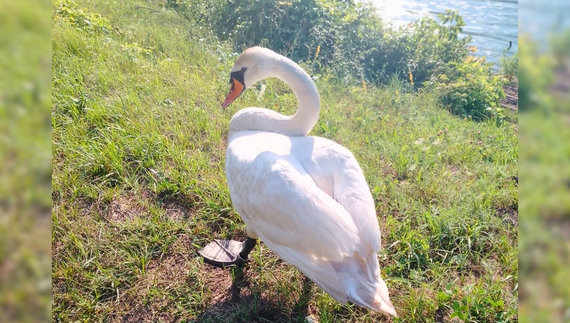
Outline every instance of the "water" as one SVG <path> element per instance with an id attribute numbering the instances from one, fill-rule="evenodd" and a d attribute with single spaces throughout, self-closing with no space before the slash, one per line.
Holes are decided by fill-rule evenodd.
<path id="1" fill-rule="evenodd" d="M 518 0 L 445 0 L 437 1 L 405 0 L 371 0 L 377 8 L 380 16 L 386 23 L 390 22 L 396 26 L 402 25 L 416 20 L 426 15 L 435 18 L 447 9 L 458 10 L 465 23 L 463 29 L 462 36 L 472 35 L 472 45 L 479 49 L 474 54 L 478 56 L 486 56 L 488 62 L 496 63 L 512 41 L 512 47 L 506 54 L 513 55 L 518 49 Z"/>
<path id="2" fill-rule="evenodd" d="M 552 0 L 537 2 L 533 0 L 520 0 L 519 17 L 520 24 L 519 27 L 520 34 L 530 34 L 533 39 L 537 41 L 544 47 L 547 43 L 549 36 L 560 32 L 570 28 L 570 3 L 566 0 Z"/>

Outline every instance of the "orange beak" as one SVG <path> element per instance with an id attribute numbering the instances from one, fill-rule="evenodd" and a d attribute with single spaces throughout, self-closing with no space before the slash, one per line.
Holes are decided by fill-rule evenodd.
<path id="1" fill-rule="evenodd" d="M 224 109 L 228 106 L 244 91 L 245 87 L 242 83 L 238 81 L 234 78 L 233 79 L 232 77 L 230 90 L 225 100 L 222 104 L 222 108 L 224 108 Z"/>

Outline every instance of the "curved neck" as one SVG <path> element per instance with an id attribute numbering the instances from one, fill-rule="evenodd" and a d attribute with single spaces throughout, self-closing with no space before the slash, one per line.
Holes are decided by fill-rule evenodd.
<path id="1" fill-rule="evenodd" d="M 264 79 L 270 77 L 275 77 L 281 80 L 290 86 L 298 101 L 298 109 L 293 116 L 286 116 L 275 111 L 261 108 L 250 108 L 244 109 L 235 114 L 230 122 L 230 133 L 238 131 L 251 130 L 273 132 L 291 136 L 305 136 L 309 133 L 316 123 L 318 119 L 320 110 L 320 99 L 317 88 L 312 80 L 306 72 L 294 62 L 287 58 L 281 56 L 271 57 L 266 66 L 260 66 L 260 68 L 265 67 L 260 79 Z"/>

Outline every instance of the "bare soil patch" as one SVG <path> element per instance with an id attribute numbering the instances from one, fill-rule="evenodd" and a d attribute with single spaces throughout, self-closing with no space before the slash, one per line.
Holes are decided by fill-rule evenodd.
<path id="1" fill-rule="evenodd" d="M 446 322 L 446 318 L 448 315 L 449 309 L 443 306 L 441 307 L 440 307 L 436 310 L 434 320 L 437 323 L 442 323 Z"/>
<path id="2" fill-rule="evenodd" d="M 504 98 L 500 99 L 500 103 L 503 107 L 508 108 L 514 111 L 518 110 L 518 85 L 507 85 L 503 87 L 503 89 L 505 94 Z"/>
<path id="3" fill-rule="evenodd" d="M 101 212 L 101 215 L 106 219 L 111 222 L 122 222 L 132 220 L 143 213 L 149 212 L 146 208 L 141 202 L 139 198 L 133 195 L 121 195 L 114 198 L 104 212 Z"/>
<path id="4" fill-rule="evenodd" d="M 496 214 L 505 222 L 513 226 L 513 227 L 517 227 L 518 225 L 518 209 L 515 207 L 509 207 L 507 208 L 500 208 L 496 209 Z"/>

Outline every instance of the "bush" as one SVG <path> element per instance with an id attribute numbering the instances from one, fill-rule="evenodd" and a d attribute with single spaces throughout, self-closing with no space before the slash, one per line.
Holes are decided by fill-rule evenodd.
<path id="1" fill-rule="evenodd" d="M 235 43 L 236 50 L 241 51 L 245 48 L 256 45 L 266 46 L 297 61 L 311 62 L 316 72 L 329 71 L 341 78 L 349 77 L 360 83 L 363 76 L 363 61 L 366 50 L 377 40 L 382 38 L 381 20 L 377 18 L 374 8 L 370 5 L 348 1 L 302 0 L 289 2 L 266 0 L 254 1 L 236 2 L 228 1 L 219 15 L 220 20 L 214 25 L 218 26 L 217 35 L 222 39 L 232 39 Z"/>
<path id="2" fill-rule="evenodd" d="M 109 22 L 99 14 L 87 12 L 80 8 L 78 6 L 73 0 L 55 0 L 54 3 L 56 9 L 53 17 L 54 23 L 58 23 L 64 20 L 79 29 L 92 34 L 95 33 L 101 33 L 108 34 L 111 29 Z"/>
<path id="3" fill-rule="evenodd" d="M 451 62 L 445 67 L 444 72 L 436 76 L 433 80 L 429 82 L 429 87 L 435 89 L 439 96 L 440 101 L 451 113 L 475 120 L 479 121 L 491 117 L 502 118 L 502 111 L 499 104 L 499 99 L 504 97 L 503 86 L 504 81 L 500 76 L 492 74 L 491 65 L 486 63 L 484 58 L 474 58 L 470 56 L 462 63 Z"/>
<path id="4" fill-rule="evenodd" d="M 189 19 L 212 26 L 219 39 L 234 41 L 235 51 L 240 52 L 249 46 L 260 45 L 270 48 L 297 61 L 305 61 L 312 65 L 316 73 L 326 72 L 349 83 L 360 84 L 363 80 L 378 85 L 387 83 L 392 74 L 398 74 L 406 77 L 416 88 L 451 61 L 460 62 L 467 56 L 470 37 L 460 38 L 459 34 L 464 26 L 463 20 L 457 12 L 449 10 L 438 16 L 439 21 L 426 17 L 411 24 L 396 29 L 385 27 L 371 4 L 346 0 L 299 0 L 290 2 L 269 0 L 245 1 L 226 1 L 177 0 L 172 7 L 181 12 Z"/>
<path id="5" fill-rule="evenodd" d="M 312 72 L 339 80 L 344 84 L 359 85 L 369 83 L 377 85 L 387 85 L 395 74 L 404 80 L 407 88 L 417 89 L 429 80 L 437 90 L 442 91 L 441 100 L 453 113 L 472 116 L 476 119 L 498 114 L 498 98 L 504 95 L 499 81 L 492 75 L 489 66 L 478 60 L 465 61 L 470 51 L 474 51 L 475 47 L 469 47 L 471 36 L 461 38 L 460 34 L 465 23 L 457 11 L 448 10 L 436 19 L 426 17 L 396 29 L 384 25 L 371 4 L 349 0 L 297 0 L 289 1 L 255 0 L 242 1 L 226 0 L 169 0 L 170 6 L 198 24 L 211 26 L 218 38 L 233 42 L 236 53 L 248 47 L 258 45 L 270 48 L 312 68 Z"/>
<path id="6" fill-rule="evenodd" d="M 368 52 L 366 69 L 369 73 L 368 77 L 378 84 L 383 84 L 388 81 L 390 75 L 397 73 L 412 77 L 406 78 L 418 88 L 434 75 L 438 73 L 450 62 L 461 62 L 466 58 L 469 51 L 468 45 L 471 41 L 471 37 L 458 38 L 465 23 L 457 11 L 448 10 L 443 14 L 438 15 L 439 22 L 429 17 L 425 17 L 410 24 L 396 29 L 386 30 L 385 34 L 376 47 Z"/>

